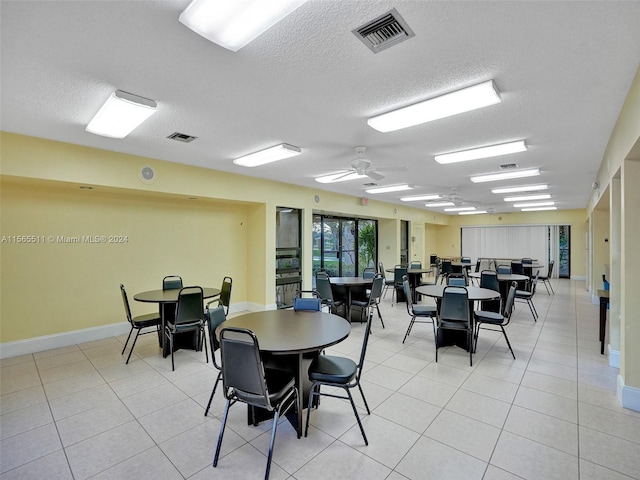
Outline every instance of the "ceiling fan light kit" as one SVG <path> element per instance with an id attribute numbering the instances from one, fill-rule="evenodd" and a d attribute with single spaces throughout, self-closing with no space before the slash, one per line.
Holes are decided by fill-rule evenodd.
<path id="1" fill-rule="evenodd" d="M 520 140 L 512 142 L 476 148 L 460 151 L 437 155 L 434 157 L 435 161 L 441 164 L 447 164 L 487 158 L 527 151 L 527 146 L 524 140 Z"/>
<path id="2" fill-rule="evenodd" d="M 381 132 L 389 132 L 440 119 L 496 104 L 501 102 L 501 97 L 492 79 L 482 83 L 455 91 L 395 110 L 369 118 L 367 122 L 371 127 Z"/>

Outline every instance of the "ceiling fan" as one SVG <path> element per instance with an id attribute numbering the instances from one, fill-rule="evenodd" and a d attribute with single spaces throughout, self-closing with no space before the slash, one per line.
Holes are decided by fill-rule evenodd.
<path id="1" fill-rule="evenodd" d="M 467 206 L 475 206 L 480 202 L 475 202 L 464 199 L 457 191 L 455 187 L 451 188 L 451 192 L 447 195 L 444 196 L 445 199 L 453 203 L 456 207 Z"/>
<path id="2" fill-rule="evenodd" d="M 363 157 L 367 148 L 363 146 L 359 146 L 354 148 L 358 156 L 350 164 L 350 168 L 342 172 L 335 176 L 333 181 L 338 181 L 347 177 L 356 174 L 360 177 L 353 176 L 355 178 L 359 178 L 366 176 L 377 181 L 384 179 L 386 177 L 379 172 L 394 171 L 405 171 L 408 169 L 403 166 L 397 166 L 373 167 L 371 160 Z"/>

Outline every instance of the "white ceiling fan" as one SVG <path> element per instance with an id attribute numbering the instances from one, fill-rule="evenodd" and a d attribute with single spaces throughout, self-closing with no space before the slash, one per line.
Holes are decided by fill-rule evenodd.
<path id="1" fill-rule="evenodd" d="M 376 181 L 383 180 L 386 176 L 379 172 L 396 171 L 405 171 L 408 169 L 403 166 L 394 166 L 374 167 L 371 161 L 364 156 L 367 147 L 359 146 L 354 148 L 358 156 L 350 164 L 350 168 L 334 174 L 325 177 L 331 177 L 331 182 L 336 182 L 345 180 L 349 180 L 368 177 Z"/>

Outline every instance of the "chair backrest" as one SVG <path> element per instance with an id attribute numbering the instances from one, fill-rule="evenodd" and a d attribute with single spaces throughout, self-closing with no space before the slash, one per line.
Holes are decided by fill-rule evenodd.
<path id="1" fill-rule="evenodd" d="M 178 301 L 176 305 L 175 325 L 195 323 L 204 321 L 203 298 L 203 289 L 198 286 L 188 286 L 181 289 L 178 295 Z"/>
<path id="2" fill-rule="evenodd" d="M 254 333 L 247 329 L 233 328 L 224 328 L 220 333 L 220 340 L 222 367 L 222 375 L 225 398 L 230 399 L 235 397 L 245 403 L 272 411 L 273 409 L 271 405 L 265 379 L 264 367 L 261 359 L 258 340 Z"/>
<path id="3" fill-rule="evenodd" d="M 506 321 L 504 324 L 505 325 L 509 323 L 513 310 L 517 286 L 517 282 L 512 282 L 507 297 L 502 314 Z"/>
<path id="4" fill-rule="evenodd" d="M 438 258 L 437 254 L 430 254 L 430 265 L 434 265 L 438 263 Z"/>
<path id="5" fill-rule="evenodd" d="M 436 263 L 435 265 L 435 269 L 434 278 L 437 283 L 437 281 L 440 275 L 440 263 Z"/>
<path id="6" fill-rule="evenodd" d="M 367 279 L 372 279 L 375 277 L 376 273 L 375 268 L 371 267 L 366 267 L 368 268 L 363 269 L 362 276 L 362 278 Z"/>
<path id="7" fill-rule="evenodd" d="M 493 270 L 483 270 L 481 273 L 480 283 L 480 287 L 490 289 L 496 291 L 500 291 L 499 284 L 497 277 L 497 273 Z"/>
<path id="8" fill-rule="evenodd" d="M 224 276 L 221 288 L 221 293 L 219 299 L 218 305 L 225 307 L 225 315 L 228 315 L 229 308 L 232 288 L 232 277 Z"/>
<path id="9" fill-rule="evenodd" d="M 420 261 L 412 261 L 410 264 L 409 268 L 423 269 L 422 268 L 422 262 Z"/>
<path id="10" fill-rule="evenodd" d="M 443 259 L 441 262 L 441 271 L 442 275 L 448 275 L 448 274 L 453 272 L 453 269 L 452 264 L 450 259 Z"/>
<path id="11" fill-rule="evenodd" d="M 183 288 L 183 282 L 181 277 L 176 275 L 171 275 L 163 277 L 163 290 L 179 289 Z"/>
<path id="12" fill-rule="evenodd" d="M 470 314 L 468 296 L 468 292 L 466 287 L 452 286 L 446 286 L 443 290 L 440 313 L 440 320 L 463 322 L 468 323 L 470 320 Z"/>
<path id="13" fill-rule="evenodd" d="M 481 261 L 479 258 L 476 262 L 475 269 L 475 273 L 480 272 L 480 269 Z"/>
<path id="14" fill-rule="evenodd" d="M 407 267 L 404 267 L 400 265 L 396 265 L 394 269 L 394 284 L 399 287 L 402 287 L 403 277 L 407 275 Z"/>
<path id="15" fill-rule="evenodd" d="M 511 273 L 523 275 L 524 274 L 524 270 L 523 265 L 521 261 L 513 260 L 511 263 Z"/>
<path id="16" fill-rule="evenodd" d="M 539 270 L 538 270 L 531 284 L 530 293 L 531 291 L 531 297 L 532 299 L 535 294 L 535 293 L 538 281 L 539 274 Z"/>
<path id="17" fill-rule="evenodd" d="M 467 286 L 467 282 L 465 277 L 463 273 L 452 273 L 447 276 L 447 285 L 463 286 L 463 287 Z"/>
<path id="18" fill-rule="evenodd" d="M 461 257 L 461 263 L 467 264 L 471 264 L 471 258 L 469 257 Z"/>
<path id="19" fill-rule="evenodd" d="M 547 274 L 547 278 L 552 278 L 552 275 L 555 261 L 553 260 L 552 259 L 549 263 L 549 266 Z"/>
<path id="20" fill-rule="evenodd" d="M 318 272 L 316 275 L 316 290 L 319 294 L 322 299 L 326 300 L 333 301 L 333 297 L 332 290 L 328 275 L 323 272 Z"/>
<path id="21" fill-rule="evenodd" d="M 322 300 L 318 292 L 314 290 L 302 290 L 297 292 L 294 298 L 293 307 L 295 311 L 321 311 L 322 304 Z"/>
<path id="22" fill-rule="evenodd" d="M 371 289 L 370 296 L 369 294 L 370 305 L 372 305 L 379 302 L 380 298 L 381 298 L 384 285 L 384 277 L 378 273 L 374 278 Z"/>
<path id="23" fill-rule="evenodd" d="M 125 310 L 127 318 L 127 321 L 131 324 L 133 324 L 132 316 L 128 299 L 125 288 L 123 284 L 120 284 L 121 293 Z"/>
<path id="24" fill-rule="evenodd" d="M 510 274 L 512 273 L 511 269 L 511 265 L 500 264 L 502 265 L 498 265 L 496 269 L 498 274 Z"/>
<path id="25" fill-rule="evenodd" d="M 533 262 L 532 258 L 524 257 L 521 261 L 523 265 L 531 265 Z"/>
<path id="26" fill-rule="evenodd" d="M 407 274 L 406 276 L 405 274 L 402 284 L 405 297 L 406 301 L 406 305 L 407 311 L 410 316 L 413 316 L 412 307 L 413 307 L 413 303 L 410 286 L 408 278 Z"/>
<path id="27" fill-rule="evenodd" d="M 385 273 L 383 262 L 379 261 L 381 262 L 378 262 L 378 274 L 379 274 L 384 278 L 382 279 L 386 279 L 386 271 Z"/>
<path id="28" fill-rule="evenodd" d="M 217 307 L 214 307 L 208 310 L 207 321 L 209 334 L 210 344 L 212 355 L 215 365 L 215 356 L 213 355 L 220 347 L 220 342 L 216 336 L 215 331 L 226 319 L 224 309 L 221 305 Z"/>
<path id="29" fill-rule="evenodd" d="M 371 326 L 373 315 L 370 313 L 367 318 L 362 346 L 359 361 L 357 367 L 356 382 L 359 383 L 363 368 L 370 334 L 371 330 Z M 380 287 L 380 295 L 382 290 L 382 278 L 379 282 Z"/>

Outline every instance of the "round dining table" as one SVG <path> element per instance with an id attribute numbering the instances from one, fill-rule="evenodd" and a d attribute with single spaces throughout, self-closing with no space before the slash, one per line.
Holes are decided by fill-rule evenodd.
<path id="1" fill-rule="evenodd" d="M 157 289 L 155 290 L 145 291 L 134 295 L 134 300 L 145 303 L 157 303 L 160 305 L 161 323 L 161 332 L 160 345 L 163 350 L 163 358 L 170 354 L 169 347 L 165 340 L 164 330 L 165 326 L 166 316 L 165 310 L 172 304 L 177 305 L 180 289 Z M 174 338 L 174 351 L 183 348 L 198 349 L 201 343 L 198 335 L 190 332 L 183 332 L 185 333 L 176 334 Z M 203 299 L 216 297 L 221 294 L 221 289 L 212 287 L 203 287 Z"/>
<path id="2" fill-rule="evenodd" d="M 349 321 L 351 321 L 351 306 L 354 289 L 360 293 L 361 293 L 364 298 L 364 293 L 367 288 L 371 289 L 373 282 L 373 278 L 366 278 L 354 276 L 349 277 L 329 277 L 330 284 L 334 287 L 341 287 L 336 290 L 342 289 L 346 290 L 347 304 L 346 314 Z"/>
<path id="3" fill-rule="evenodd" d="M 530 277 L 526 275 L 520 274 L 513 274 L 497 273 L 497 279 L 499 283 L 500 291 L 502 298 L 506 298 L 510 284 L 515 281 L 520 284 L 520 282 L 530 282 Z M 469 278 L 481 278 L 481 272 L 473 272 L 469 274 Z"/>
<path id="4" fill-rule="evenodd" d="M 269 361 L 275 362 L 279 368 L 284 368 L 292 372 L 299 392 L 297 413 L 291 412 L 287 417 L 298 433 L 302 434 L 302 413 L 305 408 L 311 384 L 307 371 L 311 362 L 323 349 L 340 342 L 350 334 L 350 323 L 340 316 L 325 312 L 307 311 L 298 311 L 287 309 L 254 312 L 229 318 L 215 330 L 218 338 L 221 330 L 228 327 L 244 328 L 252 331 L 257 337 L 260 350 L 263 354 L 268 354 Z M 250 408 L 248 420 L 251 424 L 268 418 L 268 412 Z"/>

